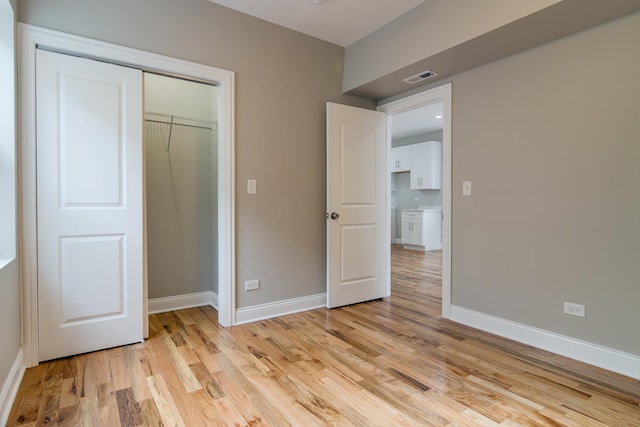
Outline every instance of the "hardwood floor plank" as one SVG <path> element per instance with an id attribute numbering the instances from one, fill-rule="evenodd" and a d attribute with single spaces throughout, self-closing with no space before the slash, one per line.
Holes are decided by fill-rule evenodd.
<path id="1" fill-rule="evenodd" d="M 81 425 L 87 425 L 80 417 L 80 410 L 79 405 L 74 405 L 59 409 L 58 414 L 57 425 L 61 427 L 73 427 Z"/>
<path id="2" fill-rule="evenodd" d="M 314 390 L 308 386 L 306 382 L 298 379 L 296 375 L 291 374 L 282 377 L 278 377 L 277 380 L 295 399 L 297 403 L 303 407 L 307 412 L 313 415 L 316 419 L 321 421 L 321 425 L 348 425 L 347 421 L 343 415 L 333 404 L 322 397 Z"/>
<path id="3" fill-rule="evenodd" d="M 115 348 L 106 351 L 109 353 L 108 360 L 114 391 L 117 391 L 130 388 L 131 384 L 127 367 L 124 358 L 122 348 Z"/>
<path id="4" fill-rule="evenodd" d="M 246 393 L 241 384 L 239 384 L 233 379 L 233 375 L 223 370 L 212 375 L 212 377 L 220 387 L 224 394 L 224 398 L 213 400 L 221 414 L 228 409 L 240 413 L 246 421 L 248 425 L 269 425 L 268 421 L 263 417 L 259 410 L 252 405 L 250 396 Z"/>
<path id="5" fill-rule="evenodd" d="M 99 385 L 111 382 L 111 375 L 109 363 L 107 355 L 108 353 L 104 351 L 97 352 L 91 353 L 94 361 L 93 370 L 96 385 Z"/>
<path id="6" fill-rule="evenodd" d="M 210 397 L 215 400 L 221 398 L 225 396 L 223 391 L 219 384 L 213 378 L 210 373 L 205 366 L 201 363 L 197 363 L 190 366 L 192 370 L 204 389 Z"/>
<path id="7" fill-rule="evenodd" d="M 24 375 L 11 411 L 9 417 L 8 423 L 15 425 L 24 425 L 36 422 L 42 393 L 45 389 L 46 376 L 48 367 L 47 364 L 42 364 L 27 370 Z"/>
<path id="8" fill-rule="evenodd" d="M 8 426 L 232 426 L 466 426 L 568 426 L 640 426 L 640 381 L 600 369 L 440 318 L 441 290 L 441 251 L 421 252 L 392 247 L 392 297 L 330 310 L 320 309 L 230 328 L 221 328 L 212 307 L 200 307 L 149 316 L 150 338 L 144 343 L 46 362 L 26 371 L 9 417 Z"/>
<path id="9" fill-rule="evenodd" d="M 131 386 L 136 402 L 142 402 L 152 398 L 146 379 L 147 377 L 143 364 L 145 361 L 144 357 L 141 353 L 141 349 L 139 343 L 135 345 L 131 345 L 123 348 L 123 355 L 125 363 L 129 371 L 129 378 Z"/>
<path id="10" fill-rule="evenodd" d="M 352 403 L 351 407 L 358 412 L 361 417 L 365 419 L 368 424 L 374 421 L 367 417 L 375 414 L 375 424 L 387 426 L 406 425 L 419 425 L 416 421 L 411 419 L 386 401 L 365 389 L 360 387 L 355 383 L 332 370 L 324 370 L 325 377 L 321 379 L 321 383 L 335 395 L 333 402 L 348 402 Z"/>
<path id="11" fill-rule="evenodd" d="M 36 425 L 40 426 L 53 425 L 57 424 L 58 417 L 58 413 L 60 397 L 59 395 L 44 395 L 40 401 L 40 405 L 37 416 L 37 420 Z"/>
<path id="12" fill-rule="evenodd" d="M 213 401 L 213 405 L 222 419 L 221 421 L 228 426 L 236 426 L 245 425 L 247 423 L 242 415 L 238 410 L 230 399 L 224 397 Z M 261 419 L 255 419 L 256 425 L 264 425 Z"/>
<path id="13" fill-rule="evenodd" d="M 77 381 L 77 378 L 73 377 L 71 378 L 67 378 L 62 380 L 60 396 L 60 408 L 64 408 L 77 405 L 79 402 L 79 393 Z"/>
<path id="14" fill-rule="evenodd" d="M 98 405 L 100 408 L 104 407 L 113 406 L 117 406 L 116 396 L 115 391 L 112 383 L 105 383 L 101 384 L 97 387 Z"/>
<path id="15" fill-rule="evenodd" d="M 167 351 L 173 363 L 173 368 L 181 380 L 183 386 L 187 392 L 195 391 L 201 389 L 202 387 L 193 373 L 190 369 L 188 363 L 182 356 L 176 347 L 174 341 L 170 339 L 169 334 L 163 333 L 159 333 L 158 337 L 159 337 L 165 351 Z"/>
<path id="16" fill-rule="evenodd" d="M 130 426 L 136 426 L 142 424 L 141 415 L 141 407 L 135 400 L 134 394 L 132 388 L 128 388 L 124 389 L 116 390 L 116 398 L 121 425 Z"/>
<path id="17" fill-rule="evenodd" d="M 116 426 L 121 425 L 118 411 L 117 402 L 116 404 L 105 406 L 99 407 L 99 426 Z"/>
<path id="18" fill-rule="evenodd" d="M 87 398 L 89 397 L 85 397 L 80 399 L 79 405 L 79 409 L 78 418 L 84 425 L 93 426 L 99 426 L 99 411 L 98 402 L 95 397 Z"/>
<path id="19" fill-rule="evenodd" d="M 164 424 L 162 420 L 158 410 L 154 398 L 144 400 L 139 403 L 140 407 L 140 419 L 143 426 L 160 426 Z"/>
<path id="20" fill-rule="evenodd" d="M 171 426 L 183 426 L 185 425 L 180 412 L 162 376 L 158 375 L 146 378 L 159 415 L 164 425 Z"/>

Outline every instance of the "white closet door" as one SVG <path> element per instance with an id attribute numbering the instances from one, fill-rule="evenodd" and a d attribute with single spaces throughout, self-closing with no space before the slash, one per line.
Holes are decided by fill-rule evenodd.
<path id="1" fill-rule="evenodd" d="M 142 71 L 51 52 L 38 50 L 36 58 L 37 122 L 38 298 L 39 333 L 39 361 L 142 341 L 143 336 L 143 243 L 142 172 Z"/>

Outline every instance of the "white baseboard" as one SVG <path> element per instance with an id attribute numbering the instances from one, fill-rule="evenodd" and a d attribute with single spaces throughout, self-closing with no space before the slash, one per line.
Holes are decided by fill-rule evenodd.
<path id="1" fill-rule="evenodd" d="M 23 376 L 26 369 L 24 362 L 23 352 L 21 348 L 16 358 L 0 391 L 0 425 L 7 425 L 9 415 L 20 385 Z"/>
<path id="2" fill-rule="evenodd" d="M 631 377 L 640 380 L 640 356 L 627 353 L 599 345 L 558 334 L 493 316 L 461 307 L 451 305 L 451 320 L 488 332 L 583 362 Z"/>
<path id="3" fill-rule="evenodd" d="M 236 314 L 236 325 L 244 324 L 256 321 L 314 309 L 326 307 L 326 293 L 320 294 L 286 300 L 237 309 Z"/>
<path id="4" fill-rule="evenodd" d="M 211 291 L 204 292 L 151 299 L 148 300 L 148 310 L 149 314 L 153 314 L 189 308 L 201 306 L 210 305 L 217 309 L 218 309 L 218 294 Z"/>

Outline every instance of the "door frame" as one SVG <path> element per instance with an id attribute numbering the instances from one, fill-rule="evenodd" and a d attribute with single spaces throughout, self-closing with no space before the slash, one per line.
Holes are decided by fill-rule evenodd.
<path id="1" fill-rule="evenodd" d="M 37 254 L 36 178 L 36 115 L 35 56 L 38 47 L 54 51 L 112 63 L 152 72 L 216 85 L 218 89 L 218 148 L 218 303 L 219 323 L 223 326 L 235 325 L 235 161 L 234 102 L 235 74 L 230 71 L 134 49 L 20 23 L 18 24 L 20 81 L 19 88 L 19 138 L 20 168 L 19 177 L 20 221 L 21 305 L 22 342 L 25 365 L 29 367 L 38 365 Z M 147 276 L 145 260 L 144 265 L 144 302 L 148 301 L 146 281 Z M 148 328 L 148 308 L 145 303 L 144 312 L 145 336 Z M 144 256 L 146 260 L 146 239 L 144 245 Z M 143 110 L 139 119 L 143 121 Z"/>
<path id="2" fill-rule="evenodd" d="M 378 106 L 377 110 L 387 114 L 387 159 L 391 154 L 391 135 L 390 130 L 393 115 L 437 102 L 443 102 L 442 181 L 442 212 L 443 216 L 442 235 L 443 244 L 442 255 L 442 317 L 449 319 L 451 315 L 451 212 L 452 190 L 452 153 L 451 126 L 452 84 L 448 83 L 438 87 Z M 389 295 L 391 291 L 390 238 L 390 208 L 391 174 L 389 162 L 387 162 L 387 198 L 386 202 L 387 230 L 385 241 L 387 242 L 387 254 L 386 258 L 387 266 L 387 290 Z"/>

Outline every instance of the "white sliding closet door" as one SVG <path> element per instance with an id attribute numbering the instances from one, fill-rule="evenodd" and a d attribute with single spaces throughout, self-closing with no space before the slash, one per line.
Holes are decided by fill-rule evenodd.
<path id="1" fill-rule="evenodd" d="M 36 61 L 37 108 L 37 193 L 39 361 L 142 341 L 143 336 L 143 245 L 142 174 L 142 71 L 46 51 L 37 50 Z"/>

